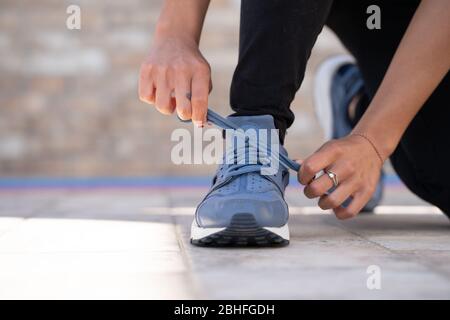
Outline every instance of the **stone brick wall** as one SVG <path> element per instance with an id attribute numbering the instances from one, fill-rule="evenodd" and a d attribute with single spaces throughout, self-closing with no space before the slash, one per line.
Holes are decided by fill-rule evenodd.
<path id="1" fill-rule="evenodd" d="M 211 166 L 176 166 L 170 163 L 170 132 L 180 125 L 176 119 L 161 116 L 151 107 L 140 102 L 137 97 L 137 76 L 140 63 L 150 45 L 155 23 L 161 6 L 161 0 L 101 0 L 97 1 L 27 0 L 1 0 L 0 5 L 0 176 L 79 176 L 196 175 L 209 173 L 215 169 Z M 229 112 L 228 93 L 231 77 L 237 58 L 239 11 L 238 0 L 213 0 L 206 22 L 202 40 L 202 51 L 212 66 L 214 87 L 209 104 L 225 116 Z M 342 50 L 335 38 L 326 30 L 320 38 L 312 57 L 305 82 L 292 106 L 298 118 L 288 135 L 288 148 L 295 157 L 305 156 L 321 144 L 321 135 L 312 113 L 310 92 L 312 70 L 325 56 Z M 67 8 L 71 3 L 81 6 L 81 30 L 66 29 Z"/>

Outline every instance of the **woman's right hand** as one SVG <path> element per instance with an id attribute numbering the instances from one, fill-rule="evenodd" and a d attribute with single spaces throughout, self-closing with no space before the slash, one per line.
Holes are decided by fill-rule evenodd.
<path id="1" fill-rule="evenodd" d="M 139 96 L 141 101 L 154 105 L 159 112 L 168 115 L 172 114 L 175 110 L 180 118 L 184 120 L 192 119 L 193 123 L 198 126 L 203 126 L 206 122 L 206 116 L 208 105 L 208 95 L 212 88 L 211 75 L 210 67 L 208 63 L 199 51 L 197 42 L 191 39 L 170 35 L 172 36 L 156 36 L 152 47 L 149 54 L 141 65 L 139 81 Z"/>

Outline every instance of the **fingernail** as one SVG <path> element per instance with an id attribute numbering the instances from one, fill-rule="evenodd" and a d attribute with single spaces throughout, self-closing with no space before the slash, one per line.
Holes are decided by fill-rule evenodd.
<path id="1" fill-rule="evenodd" d="M 194 121 L 194 125 L 198 128 L 203 128 L 204 126 L 204 124 L 200 121 Z"/>

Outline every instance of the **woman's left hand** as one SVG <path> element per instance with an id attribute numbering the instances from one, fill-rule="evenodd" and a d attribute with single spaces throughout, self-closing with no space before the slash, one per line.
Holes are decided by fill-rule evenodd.
<path id="1" fill-rule="evenodd" d="M 308 198 L 319 198 L 318 206 L 324 210 L 332 208 L 338 219 L 347 219 L 356 216 L 364 206 L 370 199 L 376 188 L 380 175 L 382 164 L 378 155 L 371 143 L 363 137 L 355 135 L 351 135 L 337 140 L 332 140 L 326 143 L 318 150 L 313 154 L 302 162 L 301 168 L 298 174 L 298 178 L 301 184 L 305 185 L 304 192 Z M 314 180 L 315 175 L 322 170 L 328 170 L 336 175 L 338 179 L 338 185 L 331 193 L 327 194 L 327 191 L 333 187 L 333 180 L 326 174 L 325 174 Z M 352 197 L 351 202 L 345 207 L 341 206 L 348 197 Z"/>

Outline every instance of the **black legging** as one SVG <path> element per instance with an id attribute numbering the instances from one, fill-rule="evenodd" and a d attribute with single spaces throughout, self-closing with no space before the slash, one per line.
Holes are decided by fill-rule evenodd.
<path id="1" fill-rule="evenodd" d="M 294 120 L 294 115 L 290 109 L 290 105 L 303 80 L 307 61 L 317 37 L 324 25 L 329 26 L 355 58 L 364 78 L 366 89 L 366 95 L 359 106 L 358 115 L 362 114 L 376 91 L 382 80 L 397 47 L 420 1 L 404 0 L 367 1 L 333 0 L 241 0 L 241 16 L 239 58 L 231 86 L 230 101 L 233 110 L 240 115 L 270 114 L 274 116 L 276 125 L 283 140 L 286 130 Z M 450 166 L 450 136 L 448 132 L 448 125 L 450 121 L 449 89 L 449 73 L 416 116 L 403 136 L 397 148 L 390 158 L 395 170 L 407 187 L 418 196 L 440 208 L 446 213 L 450 214 L 450 169 L 445 169 Z M 366 8 L 373 3 L 381 8 L 381 29 L 369 30 L 366 25 L 367 16 Z"/>

